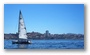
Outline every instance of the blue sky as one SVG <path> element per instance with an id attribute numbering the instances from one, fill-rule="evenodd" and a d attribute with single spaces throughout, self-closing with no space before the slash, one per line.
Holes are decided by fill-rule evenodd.
<path id="1" fill-rule="evenodd" d="M 20 9 L 22 12 L 22 13 L 24 20 L 27 31 L 28 32 L 36 31 L 35 32 L 45 33 L 46 30 L 49 30 L 50 33 L 55 34 L 69 33 L 84 34 L 84 5 L 82 4 L 4 4 L 4 33 L 16 33 L 18 31 L 18 27 L 19 13 Z"/>

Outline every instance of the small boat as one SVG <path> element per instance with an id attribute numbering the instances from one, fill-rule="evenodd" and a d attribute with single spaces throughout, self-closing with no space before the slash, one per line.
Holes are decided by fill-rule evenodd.
<path id="1" fill-rule="evenodd" d="M 19 15 L 19 19 L 18 32 L 18 39 L 17 40 L 13 40 L 12 43 L 13 44 L 31 44 L 31 41 L 29 39 L 28 41 L 26 29 L 23 18 L 21 11 L 21 9 Z"/>

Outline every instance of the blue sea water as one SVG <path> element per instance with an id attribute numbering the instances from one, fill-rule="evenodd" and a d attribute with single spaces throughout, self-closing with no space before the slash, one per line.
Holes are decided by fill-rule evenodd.
<path id="1" fill-rule="evenodd" d="M 24 45 L 24 47 L 27 49 L 84 49 L 84 40 L 31 40 L 32 44 Z M 12 45 L 12 40 L 4 40 L 4 49 L 20 49 L 20 47 L 23 47 L 23 45 L 13 44 Z"/>

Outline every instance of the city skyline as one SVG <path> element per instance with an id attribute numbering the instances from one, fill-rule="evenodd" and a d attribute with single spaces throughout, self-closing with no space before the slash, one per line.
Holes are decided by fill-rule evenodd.
<path id="1" fill-rule="evenodd" d="M 84 4 L 4 4 L 4 33 L 16 33 L 18 31 L 18 27 L 19 13 L 20 9 L 22 12 L 22 13 L 24 20 L 27 31 L 28 32 L 32 32 L 32 31 L 36 32 L 45 33 L 46 30 L 49 30 L 50 33 L 54 34 L 58 33 L 57 34 L 67 33 L 71 33 L 84 34 Z"/>

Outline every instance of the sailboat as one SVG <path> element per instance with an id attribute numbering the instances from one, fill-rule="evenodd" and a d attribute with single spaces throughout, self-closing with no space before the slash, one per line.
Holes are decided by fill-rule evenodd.
<path id="1" fill-rule="evenodd" d="M 20 9 L 19 15 L 19 19 L 18 30 L 18 39 L 17 40 L 13 40 L 12 43 L 13 44 L 31 44 L 31 42 L 32 41 L 28 40 L 26 29 L 23 17 Z"/>

